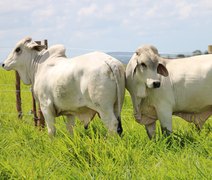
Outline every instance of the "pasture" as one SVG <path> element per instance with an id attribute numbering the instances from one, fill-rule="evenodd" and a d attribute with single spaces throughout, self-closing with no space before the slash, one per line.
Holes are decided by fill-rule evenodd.
<path id="1" fill-rule="evenodd" d="M 212 136 L 211 131 L 212 121 L 208 120 L 200 133 L 196 131 L 195 126 L 177 117 L 173 117 L 173 128 L 174 134 L 167 138 L 163 137 L 159 129 L 159 124 L 157 124 L 157 139 L 150 141 L 147 136 L 144 127 L 135 122 L 133 117 L 132 106 L 129 94 L 126 92 L 125 100 L 122 112 L 122 121 L 124 132 L 121 138 L 117 135 L 108 135 L 106 130 L 97 116 L 86 131 L 82 125 L 78 120 L 74 132 L 74 137 L 69 136 L 63 121 L 63 117 L 57 118 L 56 122 L 57 132 L 56 136 L 53 141 L 50 140 L 46 129 L 41 131 L 34 126 L 33 117 L 30 112 L 32 108 L 30 87 L 22 85 L 22 96 L 23 120 L 18 120 L 15 107 L 15 79 L 14 72 L 6 72 L 0 68 L 0 179 L 212 179 Z"/>

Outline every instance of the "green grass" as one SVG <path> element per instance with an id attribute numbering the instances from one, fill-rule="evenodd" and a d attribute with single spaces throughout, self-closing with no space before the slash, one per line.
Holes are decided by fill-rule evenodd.
<path id="1" fill-rule="evenodd" d="M 82 124 L 78 121 L 74 131 L 74 136 L 70 137 L 63 122 L 63 117 L 57 118 L 57 134 L 53 141 L 49 139 L 46 128 L 42 131 L 34 127 L 33 117 L 28 113 L 32 110 L 31 95 L 28 91 L 29 87 L 22 85 L 23 111 L 24 115 L 22 120 L 19 120 L 16 113 L 14 87 L 13 85 L 3 85 L 5 84 L 14 84 L 14 72 L 7 72 L 0 69 L 0 179 L 100 179 L 182 179 L 212 179 L 212 151 L 211 120 L 208 120 L 200 133 L 196 131 L 194 125 L 190 124 L 179 118 L 173 116 L 173 123 L 174 135 L 168 138 L 163 137 L 159 130 L 159 124 L 157 124 L 157 141 L 150 141 L 147 136 L 144 127 L 136 123 L 132 115 L 132 105 L 128 93 L 126 96 L 122 113 L 122 119 L 124 131 L 122 139 L 116 135 L 108 135 L 107 131 L 97 116 L 90 125 L 88 130 L 84 129 Z"/>

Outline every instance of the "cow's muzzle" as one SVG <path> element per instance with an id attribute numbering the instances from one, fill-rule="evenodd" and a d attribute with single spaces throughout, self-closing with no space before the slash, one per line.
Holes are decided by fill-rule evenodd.
<path id="1" fill-rule="evenodd" d="M 157 82 L 153 82 L 153 88 L 159 88 L 161 84 L 159 81 L 155 81 Z"/>

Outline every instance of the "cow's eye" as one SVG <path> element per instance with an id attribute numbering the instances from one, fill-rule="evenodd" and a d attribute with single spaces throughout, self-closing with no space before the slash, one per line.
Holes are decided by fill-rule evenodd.
<path id="1" fill-rule="evenodd" d="M 141 65 L 143 68 L 147 68 L 147 65 L 145 63 L 141 63 Z"/>
<path id="2" fill-rule="evenodd" d="M 19 47 L 18 46 L 15 50 L 16 53 L 20 53 L 21 52 L 21 48 Z"/>

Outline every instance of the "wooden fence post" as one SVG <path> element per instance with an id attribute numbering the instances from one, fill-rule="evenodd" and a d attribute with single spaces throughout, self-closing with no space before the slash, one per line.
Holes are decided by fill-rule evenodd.
<path id="1" fill-rule="evenodd" d="M 40 108 L 40 106 L 38 103 L 38 115 L 37 113 L 36 102 L 32 91 L 33 106 L 33 111 L 35 126 L 40 126 L 38 127 L 44 128 L 45 126 L 45 120 L 42 112 Z M 44 44 L 46 47 L 47 50 L 48 46 L 48 41 L 46 40 L 42 41 L 44 42 L 38 41 L 35 42 L 39 44 Z"/>
<path id="2" fill-rule="evenodd" d="M 37 113 L 37 108 L 36 103 L 33 92 L 33 90 L 31 87 L 32 99 L 32 111 L 34 118 L 34 124 L 35 126 L 39 126 L 40 122 L 39 124 L 39 119 Z M 41 43 L 41 41 L 36 41 L 36 43 L 40 45 Z"/>
<path id="3" fill-rule="evenodd" d="M 34 118 L 34 125 L 37 126 L 38 126 L 38 119 L 37 112 L 36 103 L 32 89 L 31 88 L 32 96 L 32 111 Z"/>
<path id="4" fill-rule="evenodd" d="M 22 114 L 21 99 L 21 94 L 20 81 L 20 77 L 17 71 L 15 71 L 16 83 L 16 107 L 18 114 L 18 118 L 21 119 L 22 118 Z"/>

